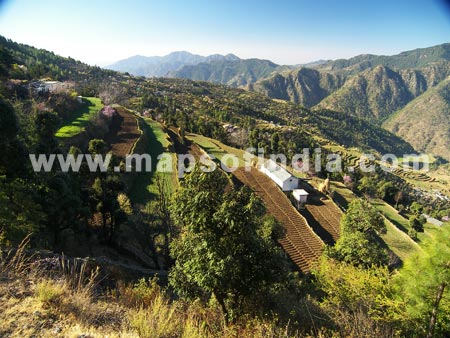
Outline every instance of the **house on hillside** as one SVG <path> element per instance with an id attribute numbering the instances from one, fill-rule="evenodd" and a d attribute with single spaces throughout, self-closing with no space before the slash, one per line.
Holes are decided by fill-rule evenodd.
<path id="1" fill-rule="evenodd" d="M 268 160 L 260 167 L 260 171 L 265 174 L 270 178 L 284 191 L 291 191 L 297 188 L 299 184 L 299 179 L 293 176 L 285 169 L 272 160 Z"/>
<path id="2" fill-rule="evenodd" d="M 294 189 L 292 193 L 297 205 L 297 209 L 299 209 L 307 203 L 307 200 L 309 193 L 303 189 Z"/>
<path id="3" fill-rule="evenodd" d="M 42 80 L 34 80 L 29 83 L 29 89 L 33 90 L 36 93 L 51 93 L 69 88 L 70 84 L 67 82 L 54 81 Z"/>
<path id="4" fill-rule="evenodd" d="M 444 224 L 443 222 L 439 220 L 429 216 L 430 215 L 424 214 L 420 215 L 424 217 L 425 217 L 425 218 L 427 222 L 439 227 L 440 227 Z"/>

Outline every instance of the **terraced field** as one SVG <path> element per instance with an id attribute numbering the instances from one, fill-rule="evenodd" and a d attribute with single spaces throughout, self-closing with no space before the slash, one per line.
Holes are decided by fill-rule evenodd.
<path id="1" fill-rule="evenodd" d="M 411 179 L 423 182 L 435 182 L 436 180 L 423 173 L 415 171 L 405 171 L 401 168 L 397 168 L 393 170 L 393 173 L 405 179 Z"/>
<path id="2" fill-rule="evenodd" d="M 119 116 L 115 117 L 110 128 L 110 132 L 105 137 L 105 141 L 110 147 L 111 152 L 118 157 L 124 157 L 130 153 L 135 143 L 139 138 L 141 134 L 140 130 L 138 128 L 137 120 L 133 113 L 132 113 L 123 107 L 119 106 L 114 106 Z"/>
<path id="3" fill-rule="evenodd" d="M 305 207 L 305 208 L 309 213 L 320 225 L 328 234 L 331 238 L 334 243 L 339 239 L 340 233 L 340 219 L 342 215 L 341 211 L 331 200 L 325 199 L 320 199 L 318 194 L 317 196 L 312 195 Z M 324 238 L 321 239 L 325 240 Z"/>
<path id="4" fill-rule="evenodd" d="M 70 138 L 75 136 L 79 134 L 84 131 L 86 126 L 90 119 L 98 113 L 103 107 L 103 105 L 100 98 L 90 97 L 83 97 L 84 104 L 76 111 L 71 114 L 71 119 L 64 124 L 56 133 L 55 136 L 59 138 Z"/>
<path id="5" fill-rule="evenodd" d="M 207 153 L 211 155 L 220 160 L 226 155 L 234 155 L 238 162 L 239 167 L 245 165 L 244 157 L 245 151 L 240 149 L 235 148 L 224 144 L 217 140 L 200 135 L 191 133 L 186 136 L 187 139 L 194 142 L 200 147 Z M 229 163 L 225 163 L 226 165 L 230 165 Z"/>
<path id="6" fill-rule="evenodd" d="M 129 196 L 134 203 L 142 204 L 154 198 L 159 194 L 157 178 L 163 180 L 164 185 L 168 193 L 172 193 L 176 188 L 178 184 L 176 172 L 177 161 L 176 154 L 171 151 L 172 143 L 166 131 L 162 125 L 156 121 L 149 119 L 141 119 L 141 125 L 144 135 L 144 139 L 140 140 L 143 144 L 139 145 L 139 149 L 135 149 L 135 153 L 141 154 L 146 153 L 150 155 L 152 159 L 151 172 L 142 172 L 138 174 L 130 189 Z M 172 172 L 159 172 L 156 170 L 159 163 L 158 156 L 163 153 L 170 154 L 172 161 Z"/>
<path id="7" fill-rule="evenodd" d="M 298 213 L 284 193 L 272 182 L 272 180 L 254 168 L 247 172 L 244 168 L 240 168 L 233 173 L 241 182 L 250 187 L 261 197 L 265 204 L 269 213 L 284 225 L 285 231 L 284 237 L 279 241 L 286 253 L 299 268 L 304 273 L 308 273 L 321 254 L 324 244 L 322 240 L 316 235 L 302 215 Z"/>

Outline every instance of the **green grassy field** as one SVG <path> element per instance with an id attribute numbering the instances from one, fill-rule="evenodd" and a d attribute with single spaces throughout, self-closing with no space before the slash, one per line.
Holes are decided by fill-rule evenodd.
<path id="1" fill-rule="evenodd" d="M 403 261 L 410 255 L 416 252 L 420 249 L 418 245 L 406 234 L 400 230 L 393 224 L 389 220 L 385 218 L 385 222 L 387 231 L 386 234 L 381 235 L 380 237 L 393 252 Z"/>
<path id="2" fill-rule="evenodd" d="M 178 183 L 176 170 L 177 158 L 175 153 L 170 152 L 171 143 L 169 137 L 161 125 L 157 122 L 150 119 L 144 119 L 144 123 L 142 123 L 142 128 L 147 138 L 148 142 L 145 148 L 145 152 L 151 156 L 152 160 L 152 168 L 151 172 L 141 172 L 135 180 L 130 190 L 129 194 L 130 198 L 133 202 L 142 204 L 155 198 L 158 194 L 157 180 L 162 180 L 163 183 L 166 190 L 169 194 L 175 190 Z M 156 172 L 158 164 L 157 156 L 163 153 L 170 153 L 170 157 L 172 161 L 172 172 Z"/>
<path id="3" fill-rule="evenodd" d="M 245 166 L 244 155 L 244 151 L 240 149 L 234 148 L 226 145 L 218 141 L 201 135 L 195 134 L 188 134 L 186 137 L 187 139 L 192 141 L 201 147 L 204 151 L 222 161 L 223 156 L 227 154 L 233 155 L 237 157 L 239 166 Z M 231 166 L 231 161 L 227 164 Z"/>
<path id="4" fill-rule="evenodd" d="M 408 220 L 402 216 L 391 206 L 385 202 L 381 200 L 372 200 L 371 204 L 376 208 L 395 226 L 400 230 L 407 235 L 411 227 Z M 424 224 L 424 232 L 418 232 L 417 235 L 419 245 L 424 239 L 434 235 L 438 229 L 435 225 L 428 223 Z"/>
<path id="5" fill-rule="evenodd" d="M 396 209 L 389 205 L 385 202 L 382 200 L 376 199 L 374 199 L 370 201 L 373 206 L 378 210 L 391 222 L 399 229 L 407 234 L 410 228 L 409 221 L 399 214 Z"/>
<path id="6" fill-rule="evenodd" d="M 84 131 L 86 125 L 93 115 L 94 116 L 100 109 L 104 108 L 100 98 L 88 97 L 84 97 L 83 99 L 85 102 L 81 108 L 74 112 L 71 116 L 71 120 L 67 121 L 65 125 L 60 128 L 56 133 L 55 136 L 61 138 L 69 138 L 75 136 L 83 131 Z"/>

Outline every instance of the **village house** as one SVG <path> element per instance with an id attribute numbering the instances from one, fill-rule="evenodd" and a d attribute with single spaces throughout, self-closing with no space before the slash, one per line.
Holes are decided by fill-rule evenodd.
<path id="1" fill-rule="evenodd" d="M 273 160 L 268 160 L 260 167 L 260 171 L 265 174 L 270 178 L 284 191 L 291 191 L 297 188 L 299 184 L 299 179 L 290 174 L 287 170 L 283 168 Z"/>

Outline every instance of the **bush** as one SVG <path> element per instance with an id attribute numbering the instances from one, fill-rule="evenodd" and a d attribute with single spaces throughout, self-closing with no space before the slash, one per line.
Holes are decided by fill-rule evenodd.
<path id="1" fill-rule="evenodd" d="M 129 285 L 125 286 L 123 285 L 119 285 L 120 302 L 124 305 L 128 307 L 137 308 L 148 308 L 159 294 L 161 293 L 161 289 L 157 283 L 157 278 L 148 279 L 148 283 L 143 277 L 135 284 L 131 286 Z"/>
<path id="2" fill-rule="evenodd" d="M 408 232 L 408 234 L 411 238 L 412 239 L 415 241 L 418 239 L 417 236 L 417 232 L 414 228 L 410 228 Z"/>
<path id="3" fill-rule="evenodd" d="M 48 280 L 42 280 L 36 285 L 35 293 L 38 299 L 46 306 L 54 306 L 59 304 L 64 293 L 64 285 Z"/>
<path id="4" fill-rule="evenodd" d="M 183 325 L 182 316 L 178 313 L 176 303 L 169 304 L 168 300 L 161 294 L 156 294 L 148 308 L 143 308 L 134 311 L 130 311 L 128 317 L 131 327 L 137 331 L 140 337 L 147 338 L 177 337 L 181 336 Z"/>

